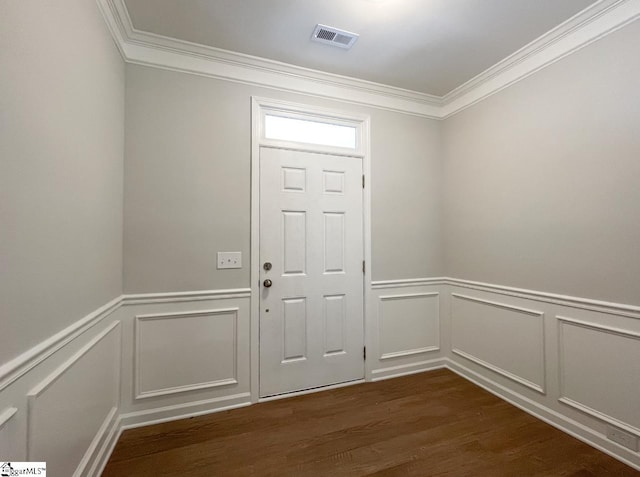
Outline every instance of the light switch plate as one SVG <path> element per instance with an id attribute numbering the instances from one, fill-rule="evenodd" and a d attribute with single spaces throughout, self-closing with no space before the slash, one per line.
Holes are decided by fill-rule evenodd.
<path id="1" fill-rule="evenodd" d="M 217 269 L 238 269 L 242 268 L 242 252 L 217 252 Z"/>

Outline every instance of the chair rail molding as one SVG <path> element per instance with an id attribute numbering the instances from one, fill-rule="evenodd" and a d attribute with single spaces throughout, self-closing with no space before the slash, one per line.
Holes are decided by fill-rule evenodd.
<path id="1" fill-rule="evenodd" d="M 548 303 L 580 309 L 621 316 L 632 318 L 640 319 L 640 306 L 630 305 L 559 294 L 544 292 L 533 290 L 466 280 L 455 278 L 445 278 L 444 281 L 450 285 L 462 288 L 491 292 L 506 296 L 516 297 L 534 300 L 538 302 Z"/>
<path id="2" fill-rule="evenodd" d="M 121 306 L 122 296 L 119 296 L 57 333 L 41 342 L 7 363 L 0 367 L 0 391 L 1 391 L 20 378 L 82 334 L 113 313 Z"/>
<path id="3" fill-rule="evenodd" d="M 384 289 L 406 287 L 410 287 L 447 284 L 447 278 L 441 277 L 437 277 L 435 278 L 422 278 L 400 279 L 387 280 L 371 281 L 372 289 Z"/>
<path id="4" fill-rule="evenodd" d="M 101 456 L 97 452 L 101 449 L 111 433 L 119 412 L 120 366 L 121 321 L 117 320 L 112 322 L 32 388 L 26 395 L 27 407 L 27 428 L 26 455 L 28 460 L 46 460 L 42 456 L 50 456 L 63 448 L 81 456 L 73 475 L 83 475 L 92 462 L 97 462 Z M 67 423 L 72 436 L 77 439 L 88 440 L 89 444 L 87 449 L 58 446 L 50 437 L 58 432 L 58 420 L 64 420 L 78 411 L 77 407 L 84 407 L 85 411 L 89 409 L 99 414 L 88 413 L 77 423 Z M 96 374 L 109 380 L 99 381 L 88 387 L 85 381 Z M 81 405 L 70 409 L 66 401 L 73 397 L 77 399 Z M 72 460 L 62 465 L 74 465 Z M 112 343 L 102 344 L 111 338 Z M 97 351 L 106 345 L 101 354 Z"/>
<path id="5" fill-rule="evenodd" d="M 369 281 L 368 304 L 375 318 L 367 329 L 366 381 L 374 381 L 446 367 L 533 415 L 639 470 L 640 454 L 607 439 L 606 426 L 614 426 L 640 438 L 639 413 L 630 403 L 638 378 L 634 373 L 640 350 L 640 306 L 622 304 L 447 277 L 415 278 Z M 227 289 L 120 295 L 0 368 L 0 385 L 4 391 L 0 409 L 0 440 L 10 438 L 19 451 L 35 457 L 44 447 L 50 453 L 58 444 L 47 439 L 56 422 L 53 410 L 81 392 L 91 397 L 91 390 L 83 388 L 83 378 L 99 368 L 109 379 L 104 398 L 95 398 L 100 410 L 90 416 L 92 439 L 81 426 L 77 431 L 83 438 L 83 449 L 73 448 L 78 461 L 76 475 L 98 476 L 103 469 L 121 432 L 125 429 L 252 405 L 251 381 L 254 364 L 248 357 L 255 345 L 249 328 L 252 293 L 250 288 Z M 215 347 L 227 364 L 216 369 L 204 367 L 181 382 L 161 376 L 142 388 L 137 400 L 133 389 L 135 361 L 136 323 L 153 324 L 144 331 L 151 340 L 160 335 L 167 343 L 173 332 L 163 324 L 188 323 L 188 337 L 201 335 L 202 327 L 227 347 Z M 453 327 L 487 318 L 495 331 L 505 324 L 532 347 L 502 347 L 518 364 L 535 356 L 537 374 L 519 373 L 534 368 L 515 365 L 473 344 L 482 341 L 500 347 L 502 342 L 489 336 L 476 336 L 471 331 L 453 336 Z M 585 339 L 591 348 L 604 350 L 602 356 L 592 355 L 580 347 Z M 615 399 L 603 398 L 598 389 L 616 389 Z M 205 346 L 191 352 L 211 359 Z M 456 341 L 460 336 L 475 336 L 479 339 Z M 590 373 L 596 364 L 606 371 Z M 143 396 L 148 391 L 158 395 Z M 517 381 L 524 376 L 529 382 Z"/>
<path id="6" fill-rule="evenodd" d="M 0 432 L 6 424 L 14 417 L 18 410 L 18 409 L 14 407 L 10 407 L 5 410 L 1 413 L 0 414 Z"/>
<path id="7" fill-rule="evenodd" d="M 382 280 L 375 280 L 371 282 L 371 289 L 386 289 L 404 287 L 411 287 L 431 285 L 448 285 L 466 289 L 490 292 L 506 296 L 529 299 L 539 302 L 560 305 L 578 309 L 592 311 L 626 317 L 640 319 L 640 306 L 606 301 L 540 291 L 462 279 L 451 277 L 424 277 L 420 278 Z M 528 310 L 536 313 L 536 310 Z"/>
<path id="8" fill-rule="evenodd" d="M 220 299 L 243 298 L 247 298 L 251 296 L 251 288 L 238 288 L 236 289 L 224 289 L 212 290 L 192 291 L 157 293 L 133 294 L 126 294 L 122 296 L 122 305 L 131 305 L 146 304 L 193 301 L 203 301 Z"/>

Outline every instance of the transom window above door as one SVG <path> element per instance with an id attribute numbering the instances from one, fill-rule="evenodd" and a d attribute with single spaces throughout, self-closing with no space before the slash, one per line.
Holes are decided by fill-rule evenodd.
<path id="1" fill-rule="evenodd" d="M 259 137 L 260 135 L 262 144 L 293 149 L 323 151 L 335 154 L 355 156 L 361 156 L 364 152 L 363 121 L 355 121 L 329 113 L 325 115 L 316 113 L 312 114 L 284 104 L 282 108 L 261 107 L 261 112 Z"/>
<path id="2" fill-rule="evenodd" d="M 320 122 L 308 119 L 303 119 L 266 114 L 265 119 L 265 138 L 320 145 L 344 148 L 355 150 L 357 146 L 357 130 L 356 126 Z"/>

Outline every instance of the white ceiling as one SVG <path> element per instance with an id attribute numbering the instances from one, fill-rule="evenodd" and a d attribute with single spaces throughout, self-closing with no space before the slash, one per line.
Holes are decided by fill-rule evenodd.
<path id="1" fill-rule="evenodd" d="M 595 0 L 125 0 L 133 25 L 136 29 L 218 48 L 439 96 L 449 92 L 595 2 Z M 311 35 L 317 22 L 361 34 L 352 50 L 345 50 L 310 41 Z"/>

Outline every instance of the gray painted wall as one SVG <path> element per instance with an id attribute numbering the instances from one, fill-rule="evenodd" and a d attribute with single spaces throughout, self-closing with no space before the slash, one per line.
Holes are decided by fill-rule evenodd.
<path id="1" fill-rule="evenodd" d="M 370 114 L 372 133 L 372 243 L 374 279 L 410 278 L 441 275 L 440 210 L 440 123 L 427 119 L 191 75 L 127 64 L 126 110 L 125 223 L 125 289 L 127 293 L 162 292 L 225 288 L 249 287 L 250 223 L 250 155 L 251 133 L 250 99 L 253 95 Z M 216 251 L 242 251 L 244 268 L 240 270 L 216 270 Z"/>
<path id="2" fill-rule="evenodd" d="M 446 274 L 453 277 L 604 300 L 640 305 L 640 103 L 638 92 L 640 81 L 640 21 L 635 23 L 591 45 L 445 121 L 443 128 L 444 172 L 444 233 Z"/>
<path id="3" fill-rule="evenodd" d="M 640 81 L 639 22 L 631 25 L 441 123 L 403 114 L 134 65 L 125 68 L 94 3 L 77 0 L 63 12 L 53 5 L 30 1 L 0 3 L 0 218 L 0 312 L 3 334 L 0 363 L 6 362 L 123 292 L 134 293 L 249 287 L 250 96 L 255 95 L 368 114 L 372 117 L 372 235 L 374 280 L 448 275 L 466 279 L 636 304 L 640 303 L 640 220 L 636 209 L 640 201 L 640 108 L 635 90 Z M 223 251 L 242 250 L 245 267 L 241 270 L 217 271 L 214 254 Z M 125 214 L 123 271 L 123 172 Z"/>
<path id="4" fill-rule="evenodd" d="M 124 130 L 124 65 L 95 3 L 82 0 L 74 0 L 62 7 L 56 2 L 22 0 L 0 2 L 0 164 L 0 343 L 0 364 L 8 361 L 121 294 L 122 288 L 122 189 Z"/>

